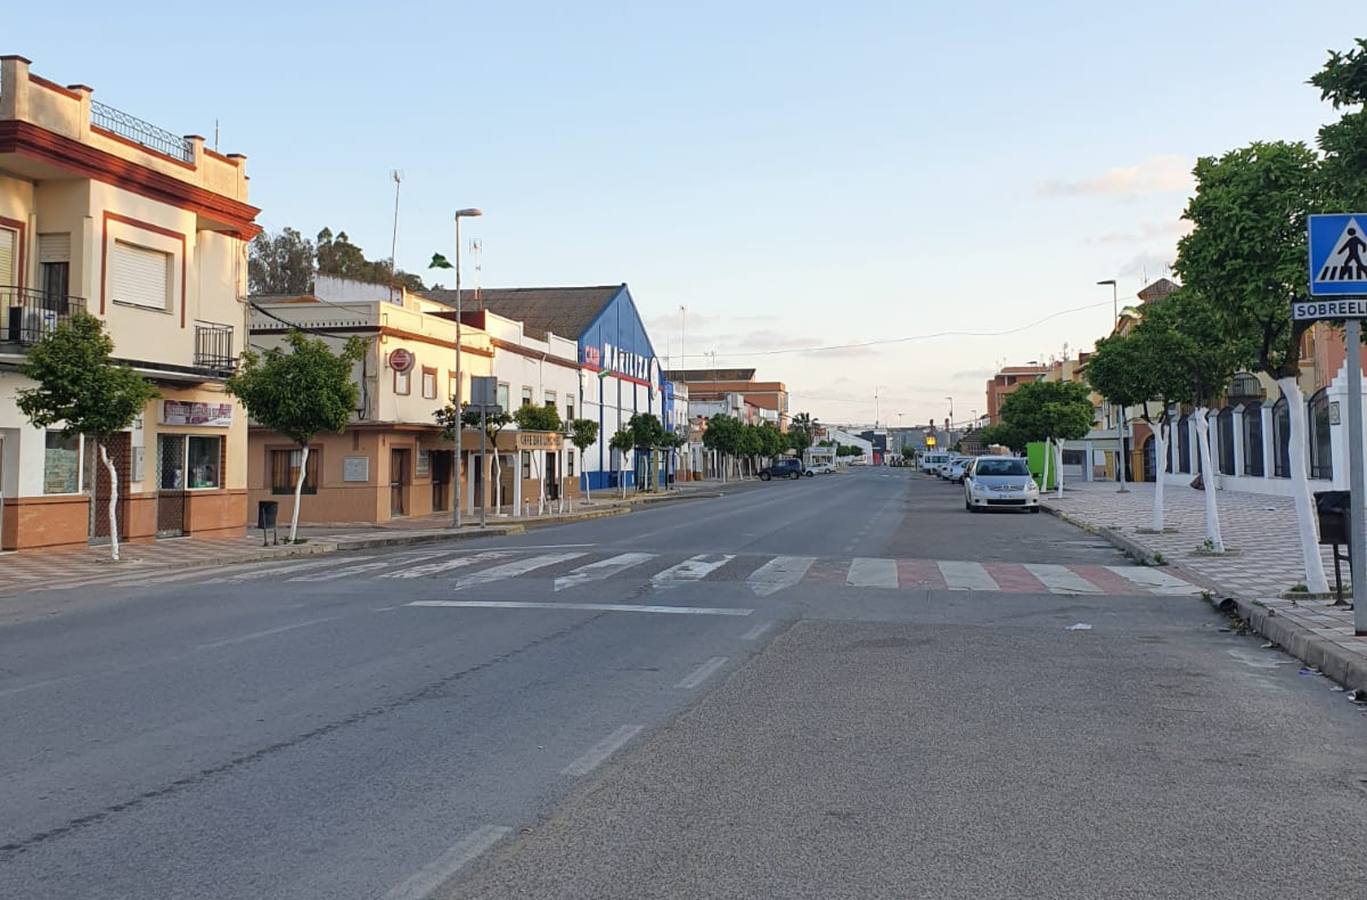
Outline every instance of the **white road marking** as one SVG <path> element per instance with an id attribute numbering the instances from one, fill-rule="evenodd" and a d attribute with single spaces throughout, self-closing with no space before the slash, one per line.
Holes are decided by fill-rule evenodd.
<path id="1" fill-rule="evenodd" d="M 569 574 L 556 579 L 553 591 L 559 591 L 592 582 L 600 581 L 654 558 L 657 554 L 649 553 L 625 553 L 579 567 Z"/>
<path id="2" fill-rule="evenodd" d="M 276 563 L 210 579 L 201 584 L 238 583 L 284 572 L 297 572 L 337 565 L 339 561 L 335 558 L 311 561 L 296 561 L 282 564 Z M 348 556 L 346 562 L 358 562 L 375 558 L 374 556 Z"/>
<path id="3" fill-rule="evenodd" d="M 728 657 L 713 657 L 701 665 L 677 684 L 675 688 L 686 689 L 691 689 L 698 686 L 715 672 L 725 665 L 728 660 Z"/>
<path id="4" fill-rule="evenodd" d="M 633 738 L 643 729 L 643 725 L 623 725 L 563 769 L 561 775 L 580 776 L 588 774 Z"/>
<path id="5" fill-rule="evenodd" d="M 712 572 L 734 559 L 734 554 L 704 554 L 695 556 L 656 574 L 651 580 L 654 587 L 661 588 L 701 580 Z"/>
<path id="6" fill-rule="evenodd" d="M 391 565 L 391 561 L 380 561 L 353 566 L 349 566 L 336 570 L 297 576 L 287 580 L 290 582 L 324 582 L 361 574 L 379 569 L 386 568 Z"/>
<path id="7" fill-rule="evenodd" d="M 1000 587 L 980 563 L 968 561 L 937 561 L 937 566 L 949 590 L 964 591 L 999 591 Z"/>
<path id="8" fill-rule="evenodd" d="M 406 606 L 423 607 L 508 609 L 539 609 L 589 611 L 599 611 L 699 615 L 748 616 L 754 613 L 752 608 L 730 608 L 592 603 L 517 601 L 487 601 L 421 600 L 412 602 Z"/>
<path id="9" fill-rule="evenodd" d="M 1151 567 L 1129 566 L 1105 566 L 1108 570 L 1138 585 L 1158 594 L 1186 595 L 1199 594 L 1202 589 L 1198 586 Z"/>
<path id="10" fill-rule="evenodd" d="M 1102 589 L 1088 581 L 1080 575 L 1063 565 L 1026 563 L 1024 567 L 1053 593 L 1074 594 L 1103 594 Z"/>
<path id="11" fill-rule="evenodd" d="M 453 591 L 459 591 L 471 586 L 485 584 L 504 579 L 517 577 L 538 569 L 568 561 L 586 555 L 581 552 L 563 552 L 565 553 L 546 554 L 513 561 L 456 579 L 452 586 Z"/>
<path id="12" fill-rule="evenodd" d="M 505 826 L 485 825 L 471 832 L 429 864 L 385 894 L 381 900 L 425 900 L 460 870 L 512 832 L 512 828 Z"/>
<path id="13" fill-rule="evenodd" d="M 274 635 L 338 619 L 342 616 L 329 616 L 265 630 L 216 641 L 199 644 L 196 648 L 200 650 L 218 648 Z"/>
<path id="14" fill-rule="evenodd" d="M 747 580 L 751 589 L 759 596 L 767 596 L 794 585 L 802 579 L 816 560 L 811 557 L 778 556 L 754 571 Z"/>
<path id="15" fill-rule="evenodd" d="M 740 640 L 751 641 L 756 640 L 768 630 L 772 626 L 773 622 L 762 622 L 755 625 L 741 636 Z"/>
<path id="16" fill-rule="evenodd" d="M 513 554 L 506 551 L 486 551 L 471 555 L 452 558 L 439 563 L 429 563 L 401 569 L 383 574 L 379 578 L 408 579 L 422 577 L 472 565 L 489 560 L 505 558 Z"/>
<path id="17" fill-rule="evenodd" d="M 855 587 L 898 588 L 898 579 L 896 561 L 892 559 L 872 558 L 855 558 L 850 563 L 846 581 L 847 585 Z"/>

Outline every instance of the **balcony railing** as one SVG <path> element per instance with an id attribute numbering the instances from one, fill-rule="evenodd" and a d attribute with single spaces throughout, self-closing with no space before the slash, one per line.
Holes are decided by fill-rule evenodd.
<path id="1" fill-rule="evenodd" d="M 231 325 L 203 322 L 197 322 L 195 326 L 195 348 L 194 363 L 196 367 L 222 373 L 230 373 L 236 370 L 237 360 L 233 351 L 234 329 Z"/>
<path id="2" fill-rule="evenodd" d="M 83 298 L 51 294 L 43 291 L 9 286 L 0 286 L 0 341 L 25 345 L 34 344 L 55 328 L 57 324 L 86 309 L 86 304 Z"/>
<path id="3" fill-rule="evenodd" d="M 193 148 L 190 141 L 115 108 L 91 99 L 91 124 L 112 132 L 157 152 L 188 163 L 194 163 Z"/>

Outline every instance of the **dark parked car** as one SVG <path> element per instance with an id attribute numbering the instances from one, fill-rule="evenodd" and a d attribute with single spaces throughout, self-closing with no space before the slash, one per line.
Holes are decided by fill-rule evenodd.
<path id="1" fill-rule="evenodd" d="M 768 481 L 772 478 L 782 478 L 799 479 L 802 475 L 802 462 L 796 458 L 784 458 L 776 461 L 771 465 L 761 470 L 759 476 L 761 480 Z"/>

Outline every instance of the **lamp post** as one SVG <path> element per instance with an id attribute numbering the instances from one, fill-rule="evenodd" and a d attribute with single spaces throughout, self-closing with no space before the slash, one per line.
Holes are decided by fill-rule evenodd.
<path id="1" fill-rule="evenodd" d="M 949 428 L 946 430 L 952 429 L 954 423 L 953 398 L 949 396 L 945 398 L 948 402 L 949 406 Z"/>
<path id="2" fill-rule="evenodd" d="M 457 414 L 455 465 L 455 481 L 453 525 L 458 528 L 462 525 L 462 483 L 463 479 L 462 452 L 463 427 L 462 416 L 462 400 L 463 386 L 461 366 L 462 340 L 462 313 L 460 263 L 461 257 L 460 232 L 460 219 L 467 217 L 477 217 L 482 215 L 482 210 L 475 208 L 464 208 L 456 211 L 454 215 L 455 237 L 455 266 L 456 322 L 456 358 L 455 362 L 456 394 L 453 400 Z"/>
<path id="3" fill-rule="evenodd" d="M 1124 493 L 1129 491 L 1125 481 L 1125 437 L 1124 432 L 1126 413 L 1124 405 L 1118 405 L 1118 413 L 1116 426 L 1117 446 L 1117 471 L 1116 476 L 1119 483 L 1119 492 Z M 1111 286 L 1113 295 L 1113 333 L 1118 324 L 1118 288 L 1116 279 L 1109 279 L 1096 282 L 1098 286 Z"/>

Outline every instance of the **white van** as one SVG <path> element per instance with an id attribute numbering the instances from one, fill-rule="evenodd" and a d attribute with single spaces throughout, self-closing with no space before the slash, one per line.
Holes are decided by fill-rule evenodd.
<path id="1" fill-rule="evenodd" d="M 937 451 L 923 451 L 917 456 L 917 470 L 924 472 L 935 472 L 938 468 L 951 462 L 955 454 Z"/>

